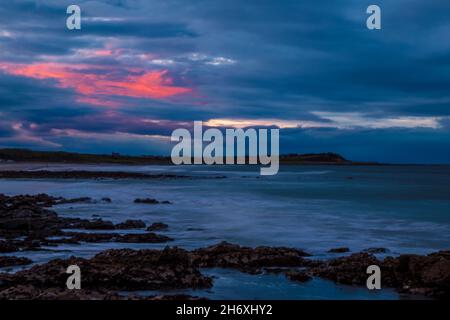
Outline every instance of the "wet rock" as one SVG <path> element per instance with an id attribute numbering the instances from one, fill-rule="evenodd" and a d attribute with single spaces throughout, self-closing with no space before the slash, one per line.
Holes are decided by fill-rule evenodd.
<path id="1" fill-rule="evenodd" d="M 20 205 L 25 204 L 31 205 L 31 204 L 42 207 L 48 207 L 52 206 L 59 201 L 60 201 L 64 198 L 58 197 L 53 197 L 46 194 L 28 195 L 19 195 L 10 197 L 2 194 L 0 194 L 0 208 L 4 209 L 7 208 L 12 208 L 16 205 Z"/>
<path id="2" fill-rule="evenodd" d="M 145 228 L 145 223 L 140 220 L 130 220 L 114 225 L 111 221 L 107 221 L 100 219 L 95 219 L 89 220 L 76 218 L 60 217 L 53 211 L 44 208 L 43 206 L 51 206 L 57 204 L 90 201 L 92 199 L 87 197 L 65 200 L 67 199 L 52 197 L 44 194 L 40 194 L 35 196 L 26 195 L 9 197 L 10 196 L 0 195 L 0 236 L 6 239 L 0 241 L 0 252 L 12 252 L 26 250 L 38 250 L 40 246 L 54 246 L 61 243 L 98 242 L 115 242 L 157 243 L 170 241 L 173 239 L 151 233 L 133 235 L 127 234 L 123 235 L 113 234 L 97 234 L 67 233 L 62 230 L 67 229 L 100 230 L 132 229 Z M 27 241 L 22 241 L 12 240 L 23 236 Z"/>
<path id="3" fill-rule="evenodd" d="M 36 265 L 29 269 L 20 271 L 14 274 L 0 274 L 0 297 L 8 287 L 27 286 L 32 286 L 39 289 L 56 288 L 65 288 L 67 277 L 66 270 L 68 265 L 78 265 L 82 271 L 83 277 L 83 289 L 88 290 L 124 290 L 122 291 L 177 289 L 186 288 L 207 288 L 212 286 L 212 279 L 202 275 L 198 269 L 192 262 L 188 253 L 184 250 L 176 248 L 167 248 L 163 250 L 133 250 L 129 249 L 113 250 L 108 250 L 98 254 L 89 260 L 75 257 L 65 260 L 57 259 L 41 265 Z"/>
<path id="4" fill-rule="evenodd" d="M 0 236 L 8 239 L 26 236 L 30 238 L 44 238 L 42 237 L 57 235 L 62 227 L 66 227 L 71 222 L 80 220 L 74 219 L 59 218 L 56 213 L 43 207 L 49 206 L 61 201 L 61 198 L 56 198 L 41 194 L 34 196 L 17 196 L 11 197 L 0 195 Z"/>
<path id="5" fill-rule="evenodd" d="M 343 253 L 350 252 L 350 249 L 346 247 L 342 247 L 338 248 L 334 248 L 327 251 L 330 253 Z"/>
<path id="6" fill-rule="evenodd" d="M 388 249 L 380 247 L 372 247 L 374 248 L 369 248 L 364 250 L 363 252 L 372 253 L 370 254 L 375 254 L 388 253 L 389 251 Z"/>
<path id="7" fill-rule="evenodd" d="M 426 256 L 414 255 L 401 255 L 398 257 L 388 257 L 383 260 L 379 260 L 371 254 L 365 252 L 353 254 L 349 256 L 331 260 L 309 270 L 312 275 L 332 280 L 338 283 L 353 285 L 365 286 L 367 278 L 367 267 L 371 265 L 376 265 L 380 267 L 382 276 L 382 286 L 395 288 L 400 292 L 415 294 L 421 294 L 438 298 L 446 298 L 450 297 L 450 251 L 440 251 Z"/>
<path id="8" fill-rule="evenodd" d="M 63 287 L 42 288 L 31 285 L 16 285 L 0 291 L 0 300 L 37 300 L 35 299 L 44 300 L 118 300 L 125 299 L 114 292 L 105 290 L 103 291 L 91 290 L 69 290 Z"/>
<path id="9" fill-rule="evenodd" d="M 21 205 L 26 204 L 33 205 L 41 207 L 50 207 L 55 205 L 71 203 L 90 202 L 94 201 L 89 197 L 83 197 L 68 199 L 61 197 L 55 197 L 45 194 L 38 194 L 36 195 L 24 195 L 10 196 L 0 195 L 0 202 L 5 202 L 11 206 L 16 205 Z"/>
<path id="10" fill-rule="evenodd" d="M 124 234 L 110 233 L 83 233 L 69 232 L 65 234 L 70 237 L 65 243 L 91 242 L 89 243 L 102 242 L 107 242 L 130 243 L 161 243 L 168 242 L 174 240 L 169 237 L 155 234 L 155 233 Z M 56 243 L 61 243 L 62 241 L 60 240 Z"/>
<path id="11" fill-rule="evenodd" d="M 81 220 L 76 220 L 70 224 L 70 228 L 80 229 L 93 230 L 114 230 L 115 228 L 114 224 L 110 221 L 106 221 L 101 219 L 85 220 L 79 219 Z"/>
<path id="12" fill-rule="evenodd" d="M 169 201 L 159 201 L 155 199 L 151 198 L 138 198 L 134 200 L 134 203 L 145 204 L 171 204 L 171 202 Z"/>
<path id="13" fill-rule="evenodd" d="M 208 299 L 203 297 L 199 297 L 182 294 L 177 294 L 179 295 L 161 295 L 144 298 L 144 300 L 158 300 L 173 301 L 188 300 L 203 301 L 207 301 Z M 137 298 L 140 300 L 142 300 L 142 298 Z"/>
<path id="14" fill-rule="evenodd" d="M 201 267 L 215 267 L 234 268 L 249 273 L 260 273 L 264 267 L 296 267 L 309 266 L 316 263 L 304 258 L 310 255 L 301 250 L 281 247 L 257 247 L 255 248 L 243 247 L 225 242 L 205 248 L 191 251 L 192 260 Z"/>
<path id="15" fill-rule="evenodd" d="M 389 285 L 396 288 L 401 292 L 410 293 L 418 293 L 437 298 L 448 299 L 450 296 L 450 251 L 440 251 L 425 256 L 415 255 L 401 255 L 395 258 L 389 257 L 384 260 L 382 264 L 383 281 Z"/>
<path id="16" fill-rule="evenodd" d="M 160 202 L 158 200 L 150 198 L 138 198 L 134 200 L 134 203 L 147 204 L 159 204 Z"/>
<path id="17" fill-rule="evenodd" d="M 107 197 L 103 197 L 101 200 L 104 202 L 110 203 L 113 201 L 111 199 Z"/>
<path id="18" fill-rule="evenodd" d="M 129 243 L 161 243 L 166 242 L 173 241 L 173 239 L 169 237 L 149 232 L 148 233 L 138 234 L 128 234 L 122 235 L 115 240 L 116 242 Z"/>
<path id="19" fill-rule="evenodd" d="M 126 220 L 126 221 L 115 225 L 115 228 L 118 229 L 136 229 L 145 228 L 146 226 L 145 222 L 144 222 L 141 220 Z"/>
<path id="20" fill-rule="evenodd" d="M 277 274 L 284 273 L 291 270 L 289 268 L 277 267 L 267 267 L 263 270 L 267 273 Z"/>
<path id="21" fill-rule="evenodd" d="M 66 199 L 61 198 L 56 204 L 62 204 L 79 203 L 94 203 L 94 201 L 89 197 L 78 197 L 80 198 Z"/>
<path id="22" fill-rule="evenodd" d="M 87 290 L 82 288 L 81 290 L 70 290 L 58 287 L 48 288 L 41 288 L 30 285 L 17 285 L 0 291 L 0 300 L 62 300 L 141 300 L 146 300 L 169 301 L 174 300 L 178 301 L 183 300 L 206 300 L 208 299 L 195 297 L 187 295 L 163 295 L 153 296 L 125 295 L 119 295 L 116 291 L 108 290 Z"/>
<path id="23" fill-rule="evenodd" d="M 327 261 L 323 264 L 313 268 L 309 271 L 312 275 L 332 280 L 339 283 L 351 285 L 365 285 L 368 276 L 366 272 L 368 265 L 380 265 L 380 261 L 375 258 L 374 256 L 367 253 L 357 253 L 349 256 Z"/>
<path id="24" fill-rule="evenodd" d="M 0 208 L 0 230 L 4 230 L 4 234 L 9 232 L 13 234 L 15 230 L 19 235 L 28 231 L 36 230 L 45 228 L 47 221 L 51 223 L 57 221 L 57 214 L 51 211 L 28 202 L 18 202 L 8 203 L 2 208 Z"/>
<path id="25" fill-rule="evenodd" d="M 41 247 L 41 240 L 37 240 L 27 238 L 23 240 L 12 240 L 0 241 L 0 253 L 8 253 L 20 251 L 34 251 L 41 250 L 40 245 Z"/>
<path id="26" fill-rule="evenodd" d="M 19 247 L 13 244 L 8 241 L 0 240 L 0 253 L 7 253 L 14 252 L 19 250 Z"/>
<path id="27" fill-rule="evenodd" d="M 189 231 L 205 231 L 205 229 L 201 228 L 190 227 L 185 230 Z"/>
<path id="28" fill-rule="evenodd" d="M 301 271 L 292 270 L 285 272 L 285 276 L 290 280 L 298 282 L 306 282 L 312 280 L 312 278 L 307 272 Z"/>
<path id="29" fill-rule="evenodd" d="M 4 256 L 0 256 L 0 267 L 8 267 L 13 266 L 26 265 L 31 263 L 33 262 L 29 259 L 24 257 Z"/>
<path id="30" fill-rule="evenodd" d="M 147 228 L 147 231 L 163 231 L 168 229 L 168 225 L 164 223 L 160 222 L 155 222 L 157 223 L 154 223 Z"/>
<path id="31" fill-rule="evenodd" d="M 157 204 L 160 202 L 155 199 L 149 198 L 136 198 L 134 201 L 134 203 L 138 203 L 153 204 Z"/>
<path id="32" fill-rule="evenodd" d="M 54 171 L 39 170 L 35 171 L 0 171 L 0 179 L 146 179 L 170 179 L 191 178 L 186 176 L 171 174 L 149 174 L 133 172 L 93 171 L 85 171 L 81 170 L 65 171 Z"/>

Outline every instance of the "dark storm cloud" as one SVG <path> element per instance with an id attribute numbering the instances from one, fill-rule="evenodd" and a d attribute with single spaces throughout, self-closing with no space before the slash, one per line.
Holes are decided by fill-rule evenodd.
<path id="1" fill-rule="evenodd" d="M 310 121 L 324 125 L 334 122 L 320 114 L 341 114 L 343 118 L 363 119 L 364 124 L 385 119 L 394 123 L 424 120 L 429 127 L 385 128 L 378 124 L 369 128 L 324 128 L 281 131 L 286 152 L 341 151 L 364 161 L 364 153 L 390 160 L 405 159 L 400 153 L 413 151 L 414 159 L 435 162 L 450 161 L 449 153 L 441 152 L 449 143 L 448 117 L 450 113 L 450 21 L 448 17 L 450 2 L 443 0 L 378 0 L 306 1 L 238 0 L 149 1 L 145 0 L 93 1 L 22 0 L 5 2 L 0 9 L 0 63 L 44 63 L 85 64 L 96 67 L 113 65 L 122 68 L 107 76 L 109 81 L 117 81 L 130 66 L 144 70 L 168 70 L 174 85 L 192 90 L 192 94 L 168 99 L 149 99 L 140 95 L 128 96 L 93 97 L 121 107 L 112 113 L 107 108 L 93 105 L 73 87 L 63 85 L 54 79 L 27 78 L 19 75 L 0 73 L 0 114 L 2 118 L 0 136 L 15 134 L 9 127 L 15 122 L 23 122 L 26 133 L 43 137 L 47 140 L 58 139 L 63 148 L 77 144 L 77 150 L 96 150 L 102 143 L 89 144 L 89 140 L 52 137 L 52 129 L 107 134 L 118 132 L 167 135 L 173 127 L 192 120 L 227 119 L 272 119 L 292 121 Z M 69 32 L 65 27 L 66 6 L 77 3 L 82 9 L 82 31 Z M 382 31 L 370 31 L 365 27 L 366 9 L 369 4 L 378 4 L 382 10 Z M 372 145 L 377 150 L 368 154 L 367 145 Z M 138 119 L 157 120 L 161 122 L 143 122 Z"/>
<path id="2" fill-rule="evenodd" d="M 95 22 L 89 22 L 84 24 L 84 27 L 89 34 L 103 36 L 126 36 L 150 38 L 164 38 L 187 37 L 195 37 L 195 33 L 187 29 L 185 25 L 172 23 L 151 23 L 144 21 L 141 22 L 137 21 L 117 21 L 107 22 L 97 21 Z"/>

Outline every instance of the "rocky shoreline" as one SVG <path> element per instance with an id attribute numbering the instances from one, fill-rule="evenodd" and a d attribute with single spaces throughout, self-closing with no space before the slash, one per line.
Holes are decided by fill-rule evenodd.
<path id="1" fill-rule="evenodd" d="M 395 288 L 399 293 L 418 294 L 434 298 L 450 298 L 450 251 L 442 251 L 426 255 L 404 255 L 379 259 L 374 254 L 387 252 L 386 248 L 371 248 L 361 252 L 324 261 L 316 259 L 308 253 L 300 249 L 280 247 L 260 247 L 252 248 L 223 242 L 215 245 L 190 251 L 175 247 L 167 247 L 161 250 L 149 249 L 136 250 L 128 249 L 118 249 L 102 251 L 90 259 L 71 257 L 67 259 L 57 259 L 13 273 L 0 273 L 0 299 L 192 299 L 188 296 L 164 296 L 142 297 L 137 295 L 123 296 L 120 291 L 188 289 L 211 288 L 214 284 L 214 279 L 201 273 L 203 268 L 231 268 L 250 274 L 283 273 L 290 281 L 305 282 L 315 277 L 332 280 L 337 283 L 365 287 L 368 276 L 366 270 L 369 265 L 378 265 L 381 269 L 383 287 Z M 66 243 L 73 244 L 107 242 L 138 243 L 170 243 L 172 238 L 154 232 L 166 230 L 169 226 L 158 221 L 149 226 L 139 220 L 128 220 L 117 224 L 100 219 L 85 219 L 61 217 L 49 208 L 58 204 L 94 201 L 90 198 L 68 199 L 41 194 L 32 196 L 12 196 L 0 195 L 0 268 L 32 264 L 31 259 L 20 257 L 20 251 L 46 250 L 50 247 Z M 82 269 L 82 290 L 66 290 L 67 266 L 76 264 Z M 122 230 L 121 233 L 103 232 L 87 233 L 82 230 Z M 329 251 L 338 254 L 348 252 L 349 248 L 336 248 Z M 129 229 L 141 229 L 142 233 L 122 233 Z"/>
<path id="2" fill-rule="evenodd" d="M 170 179 L 191 178 L 187 176 L 171 174 L 149 174 L 134 172 L 110 171 L 88 171 L 84 170 L 62 171 L 36 170 L 34 171 L 15 171 L 11 170 L 7 171 L 2 170 L 0 173 L 0 179 Z"/>
<path id="3" fill-rule="evenodd" d="M 135 172 L 117 171 L 95 171 L 81 170 L 61 171 L 39 170 L 29 171 L 31 170 L 0 170 L 0 179 L 79 179 L 102 180 L 115 180 L 124 179 L 147 180 L 157 180 L 180 179 L 225 179 L 227 176 L 191 176 L 165 173 L 163 174 L 151 174 Z"/>

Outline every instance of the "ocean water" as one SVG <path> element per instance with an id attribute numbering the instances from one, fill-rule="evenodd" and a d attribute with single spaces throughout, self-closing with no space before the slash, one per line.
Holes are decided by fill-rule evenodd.
<path id="1" fill-rule="evenodd" d="M 407 253 L 423 254 L 444 249 L 450 249 L 450 166 L 282 166 L 277 176 L 260 176 L 258 167 L 238 166 L 91 166 L 79 165 L 67 167 L 61 165 L 47 168 L 51 170 L 91 170 L 132 171 L 150 173 L 168 172 L 196 177 L 192 179 L 155 180 L 28 180 L 20 179 L 0 181 L 0 192 L 8 195 L 45 193 L 68 198 L 87 196 L 99 201 L 94 204 L 68 204 L 52 208 L 63 216 L 87 218 L 95 216 L 118 222 L 128 219 L 141 219 L 147 223 L 162 222 L 169 224 L 169 230 L 162 233 L 176 239 L 169 244 L 189 249 L 202 247 L 224 241 L 250 246 L 266 245 L 302 248 L 319 259 L 334 257 L 327 249 L 345 246 L 355 252 L 372 247 L 384 247 L 389 249 L 388 255 Z M 295 284 L 277 275 L 251 276 L 228 270 L 208 270 L 217 277 L 213 288 L 196 294 L 216 298 L 269 298 L 280 297 L 296 299 L 309 298 L 332 299 L 398 299 L 398 295 L 390 290 L 374 293 L 364 289 L 339 286 L 327 281 L 316 279 L 306 284 Z M 162 248 L 168 244 L 125 244 L 103 243 L 99 244 L 66 245 L 47 251 L 22 253 L 38 263 L 55 258 L 62 258 L 72 255 L 88 257 L 104 249 L 125 247 L 138 248 Z M 171 205 L 149 205 L 133 203 L 134 199 L 146 197 L 172 201 Z M 112 203 L 100 202 L 103 197 L 111 197 Z M 213 179 L 224 175 L 225 179 Z"/>

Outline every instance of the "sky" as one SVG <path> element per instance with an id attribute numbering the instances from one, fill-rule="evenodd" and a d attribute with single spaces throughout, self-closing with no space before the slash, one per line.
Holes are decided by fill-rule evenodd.
<path id="1" fill-rule="evenodd" d="M 342 0 L 338 1 L 288 0 L 279 1 L 255 0 L 113 0 L 109 1 L 9 0 L 2 2 L 0 9 L 0 147 L 18 147 L 39 150 L 61 150 L 78 152 L 169 155 L 172 147 L 170 136 L 175 128 L 191 128 L 194 121 L 203 121 L 205 126 L 223 128 L 280 128 L 280 153 L 337 152 L 351 160 L 402 163 L 450 163 L 450 0 Z M 381 30 L 370 30 L 366 28 L 367 6 L 375 4 L 381 8 Z M 81 7 L 81 30 L 67 30 L 67 7 L 70 3 Z"/>

